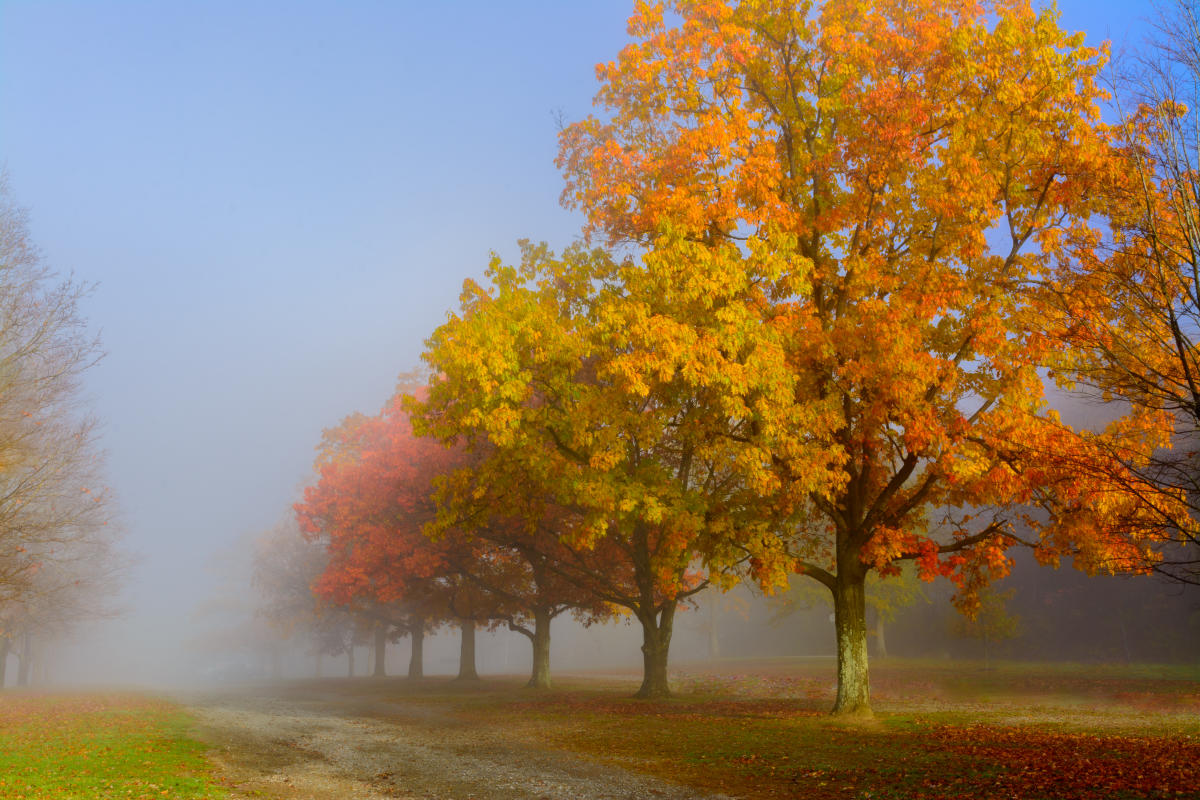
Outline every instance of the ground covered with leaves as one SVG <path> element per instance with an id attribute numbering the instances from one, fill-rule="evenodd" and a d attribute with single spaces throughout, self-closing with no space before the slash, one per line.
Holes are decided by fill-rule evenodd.
<path id="1" fill-rule="evenodd" d="M 226 792 L 213 781 L 205 747 L 189 736 L 190 719 L 176 706 L 160 700 L 129 693 L 96 693 L 63 695 L 6 693 L 0 696 L 0 797 L 29 800 L 115 798 L 226 798 Z"/>
<path id="2" fill-rule="evenodd" d="M 677 673 L 677 696 L 667 701 L 641 702 L 625 695 L 619 682 L 564 680 L 558 689 L 538 694 L 487 684 L 473 691 L 448 684 L 428 684 L 419 692 L 397 684 L 370 689 L 448 710 L 461 722 L 482 726 L 502 725 L 510 734 L 679 782 L 699 790 L 744 798 L 1024 798 L 1171 798 L 1200 796 L 1200 684 L 1194 669 L 1009 665 L 994 669 L 901 662 L 875 669 L 875 720 L 844 722 L 828 715 L 831 687 L 826 667 L 781 662 Z"/>

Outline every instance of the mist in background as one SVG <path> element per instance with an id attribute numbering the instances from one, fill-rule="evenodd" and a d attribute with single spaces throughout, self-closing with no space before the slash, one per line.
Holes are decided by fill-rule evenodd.
<path id="1" fill-rule="evenodd" d="M 252 594 L 245 544 L 284 515 L 308 475 L 321 431 L 354 410 L 375 413 L 391 393 L 397 374 L 418 366 L 423 340 L 456 304 L 463 278 L 481 275 L 491 249 L 511 259 L 522 236 L 563 247 L 576 239 L 582 219 L 558 206 L 562 181 L 553 163 L 559 119 L 576 120 L 591 112 L 595 63 L 615 58 L 625 41 L 625 2 L 283 3 L 21 2 L 0 1 L 0 162 L 7 164 L 13 197 L 31 210 L 31 233 L 51 267 L 97 286 L 83 308 L 109 355 L 86 377 L 103 432 L 127 547 L 138 558 L 122 596 L 123 616 L 89 626 L 70 646 L 61 644 L 50 676 L 65 681 L 168 685 L 261 656 L 242 655 L 255 634 L 244 605 Z M 831 655 L 833 629 L 817 606 L 782 615 L 762 597 L 734 595 L 717 612 L 721 654 Z M 638 663 L 639 633 L 622 624 L 580 631 L 555 623 L 555 667 Z M 1149 5 L 1073 0 L 1061 3 L 1064 27 L 1085 30 L 1091 42 L 1135 47 L 1148 30 Z M 893 649 L 956 654 L 943 588 L 915 610 L 910 634 L 898 626 Z M 520 672 L 529 661 L 525 639 L 511 635 L 480 639 L 480 670 Z M 712 638 L 702 608 L 681 618 L 673 656 L 683 660 L 709 655 Z M 451 639 L 427 645 L 428 672 L 454 671 L 441 663 Z M 1150 581 L 1136 585 L 1139 599 L 1172 590 Z M 1088 589 L 1054 601 L 1089 609 Z M 1047 587 L 1085 580 L 1065 572 L 1042 579 Z M 307 669 L 303 647 L 289 655 L 288 669 Z M 342 674 L 346 666 L 326 658 L 325 674 Z M 1054 657 L 1089 657 L 1067 648 Z"/>

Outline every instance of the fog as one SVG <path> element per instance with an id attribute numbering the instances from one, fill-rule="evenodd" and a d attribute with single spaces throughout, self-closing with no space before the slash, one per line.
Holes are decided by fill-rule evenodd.
<path id="1" fill-rule="evenodd" d="M 418 365 L 423 340 L 454 306 L 463 278 L 481 275 L 491 249 L 512 257 L 519 237 L 543 239 L 558 248 L 576 239 L 582 220 L 558 206 L 562 182 L 555 164 L 557 119 L 576 120 L 591 112 L 595 63 L 613 58 L 625 40 L 626 4 L 604 0 L 494 3 L 0 3 L 0 150 L 15 199 L 30 210 L 32 236 L 52 268 L 97 285 L 83 309 L 108 355 L 87 377 L 87 391 L 104 428 L 109 482 L 119 502 L 124 547 L 135 559 L 120 598 L 120 617 L 88 623 L 72 640 L 51 644 L 44 681 L 168 686 L 203 678 L 229 664 L 260 663 L 263 655 L 244 640 L 256 638 L 245 543 L 280 519 L 307 478 L 321 431 L 352 411 L 375 412 L 391 392 L 397 375 Z M 1027 632 L 1003 645 L 1001 655 L 1074 659 L 1195 658 L 1195 602 L 1154 581 L 1087 581 L 1067 569 L 1056 575 L 1024 563 L 1010 581 L 1020 585 L 1013 604 Z M 741 589 L 717 609 L 720 655 L 830 657 L 833 631 L 824 606 L 779 616 L 771 601 Z M 581 627 L 561 620 L 555 624 L 552 655 L 556 669 L 621 669 L 639 665 L 637 624 Z M 929 601 L 899 614 L 887 644 L 897 654 L 976 657 L 969 642 L 952 636 L 947 588 L 934 586 Z M 1146 28 L 1135 3 L 1061 1 L 1064 27 L 1087 30 L 1090 42 L 1136 40 Z M 529 665 L 528 642 L 511 632 L 481 635 L 478 662 L 483 673 L 519 673 Z M 678 663 L 709 657 L 710 635 L 702 610 L 682 615 L 672 653 Z M 455 670 L 457 641 L 446 633 L 426 644 L 429 673 Z M 314 673 L 315 657 L 296 643 L 283 660 L 286 674 Z M 392 644 L 391 671 L 404 669 L 407 643 Z M 348 665 L 325 659 L 324 674 L 341 674 Z M 355 662 L 361 675 L 369 661 L 361 647 Z"/>

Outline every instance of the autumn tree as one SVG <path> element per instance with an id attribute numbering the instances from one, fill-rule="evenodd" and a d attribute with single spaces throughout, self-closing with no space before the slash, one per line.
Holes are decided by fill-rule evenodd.
<path id="1" fill-rule="evenodd" d="M 423 526 L 434 517 L 431 478 L 452 455 L 437 443 L 414 437 L 398 402 L 391 402 L 383 414 L 373 417 L 350 415 L 341 425 L 326 432 L 316 462 L 318 480 L 306 489 L 295 510 L 301 529 L 324 544 L 328 557 L 325 569 L 313 584 L 314 593 L 335 605 L 348 606 L 410 636 L 412 644 L 409 677 L 422 677 L 423 640 L 427 631 L 446 616 L 445 595 L 439 591 L 438 580 L 448 569 L 443 546 L 432 543 L 423 533 Z"/>
<path id="2" fill-rule="evenodd" d="M 419 387 L 404 384 L 377 417 L 351 416 L 338 428 L 327 433 L 318 462 L 320 477 L 296 509 L 304 530 L 325 540 L 330 562 L 314 586 L 319 595 L 412 635 L 414 648 L 413 676 L 421 673 L 418 660 L 425 629 L 432 623 L 456 621 L 462 631 L 459 679 L 476 680 L 474 635 L 478 626 L 492 627 L 523 612 L 513 607 L 514 590 L 500 595 L 495 590 L 518 576 L 485 539 L 458 528 L 442 528 L 435 541 L 424 533 L 435 521 L 434 479 L 452 472 L 462 462 L 462 451 L 414 433 L 404 406 L 405 388 L 419 392 Z"/>
<path id="3" fill-rule="evenodd" d="M 654 399 L 665 385 L 714 409 L 709 418 L 737 423 L 722 435 L 726 462 L 761 496 L 774 536 L 743 541 L 762 584 L 779 585 L 789 565 L 831 591 L 836 616 L 838 691 L 834 712 L 870 714 L 864 583 L 869 572 L 893 573 L 902 561 L 915 560 L 923 577 L 945 574 L 959 583 L 958 603 L 970 613 L 980 586 L 1008 571 L 1007 547 L 1025 541 L 1050 563 L 1067 554 L 1085 570 L 1136 564 L 1146 544 L 1121 532 L 1144 527 L 1163 511 L 1143 503 L 1144 478 L 1111 460 L 1118 444 L 1136 461 L 1165 440 L 1164 420 L 1153 414 L 1131 414 L 1094 436 L 1072 430 L 1047 406 L 1038 369 L 1060 345 L 1045 334 L 1054 313 L 1044 292 L 1069 244 L 1094 238 L 1095 187 L 1109 165 L 1110 151 L 1098 128 L 1096 77 L 1106 55 L 1059 28 L 1055 10 L 1034 11 L 1026 1 L 830 0 L 818 2 L 678 0 L 638 4 L 628 26 L 633 39 L 614 62 L 599 66 L 601 116 L 587 118 L 562 132 L 560 162 L 568 180 L 564 200 L 587 213 L 590 231 L 640 255 L 605 314 L 611 330 L 626 331 L 621 356 L 605 366 L 627 398 Z M 480 361 L 509 359 L 511 333 L 498 333 Z M 558 342 L 535 325 L 529 347 L 552 354 Z M 494 395 L 523 397 L 507 375 L 491 384 Z M 596 408 L 593 437 L 622 426 Z M 497 427 L 524 413 L 505 408 Z"/>
<path id="4" fill-rule="evenodd" d="M 522 243 L 522 262 L 515 268 L 493 258 L 484 286 L 468 280 L 461 298 L 461 310 L 430 337 L 424 357 L 436 376 L 415 416 L 423 432 L 482 452 L 471 476 L 482 494 L 515 479 L 545 495 L 550 506 L 569 511 L 555 518 L 552 529 L 563 545 L 547 566 L 603 602 L 629 610 L 643 628 L 644 677 L 639 697 L 668 695 L 667 665 L 675 615 L 679 605 L 747 558 L 744 541 L 761 536 L 761 526 L 742 513 L 752 500 L 712 430 L 735 431 L 741 423 L 732 421 L 698 387 L 664 380 L 643 391 L 630 387 L 625 356 L 631 351 L 630 326 L 612 312 L 630 308 L 623 290 L 637 264 L 616 261 L 603 251 L 574 247 L 559 257 L 543 246 Z"/>

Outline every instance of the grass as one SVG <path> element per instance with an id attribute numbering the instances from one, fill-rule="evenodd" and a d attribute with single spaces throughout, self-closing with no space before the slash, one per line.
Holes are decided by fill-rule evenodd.
<path id="1" fill-rule="evenodd" d="M 611 680 L 564 680 L 550 692 L 521 691 L 511 682 L 488 681 L 474 689 L 434 680 L 415 688 L 400 682 L 346 684 L 347 691 L 385 695 L 400 703 L 436 706 L 461 722 L 526 740 L 533 747 L 558 747 L 704 790 L 752 800 L 793 797 L 877 799 L 1010 797 L 1070 800 L 1195 797 L 1200 783 L 1200 685 L 1197 670 L 1005 664 L 994 670 L 935 662 L 889 662 L 873 666 L 875 720 L 852 723 L 831 718 L 832 684 L 829 665 L 732 663 L 675 675 L 676 698 L 648 703 L 629 698 L 633 685 Z M 422 724 L 416 715 L 406 724 Z"/>
<path id="2" fill-rule="evenodd" d="M 225 798 L 228 794 L 213 782 L 203 746 L 186 735 L 190 720 L 172 704 L 139 695 L 117 693 L 64 695 L 16 694 L 0 694 L 0 798 L 21 798 L 25 800 L 117 798 Z"/>

